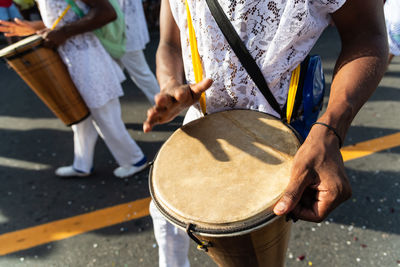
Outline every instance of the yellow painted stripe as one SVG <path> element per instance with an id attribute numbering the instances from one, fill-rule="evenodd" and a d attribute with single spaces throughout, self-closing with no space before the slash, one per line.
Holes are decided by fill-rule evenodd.
<path id="1" fill-rule="evenodd" d="M 150 198 L 147 198 L 99 210 L 85 214 L 68 218 L 21 230 L 0 235 L 0 255 L 3 255 L 30 248 L 47 243 L 71 237 L 83 233 L 106 227 L 131 220 L 143 217 L 149 215 L 149 208 Z"/>
<path id="2" fill-rule="evenodd" d="M 345 147 L 341 149 L 343 160 L 346 161 L 352 160 L 358 158 L 367 156 L 376 152 L 384 150 L 395 147 L 400 146 L 400 132 L 394 134 L 382 137 L 363 142 L 350 146 Z"/>
<path id="3" fill-rule="evenodd" d="M 106 227 L 131 220 L 143 217 L 149 215 L 149 206 L 150 198 L 146 198 L 135 201 L 107 208 L 81 215 L 76 216 L 21 230 L 0 235 L 0 255 L 4 255 L 51 242 L 67 238 L 83 233 Z M 342 148 L 343 161 L 347 161 L 362 157 L 367 156 L 376 152 L 395 147 L 400 146 L 400 132 L 398 133 L 371 140 Z"/>

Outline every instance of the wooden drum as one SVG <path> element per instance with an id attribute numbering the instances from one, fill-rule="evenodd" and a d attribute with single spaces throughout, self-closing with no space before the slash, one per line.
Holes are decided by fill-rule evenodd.
<path id="1" fill-rule="evenodd" d="M 283 266 L 290 235 L 291 222 L 273 214 L 272 209 L 288 184 L 293 158 L 300 145 L 298 135 L 289 127 L 276 118 L 260 112 L 245 110 L 232 110 L 209 115 L 194 121 L 178 129 L 162 146 L 153 164 L 150 175 L 150 190 L 155 204 L 162 214 L 172 223 L 184 229 L 209 255 L 220 266 L 235 266 L 239 267 L 268 266 L 274 267 Z"/>
<path id="2" fill-rule="evenodd" d="M 50 109 L 52 112 L 68 126 L 79 122 L 84 119 L 89 115 L 89 111 L 85 103 L 81 97 L 74 84 L 65 65 L 56 51 L 46 48 L 42 46 L 43 40 L 39 35 L 34 35 L 24 39 L 5 48 L 0 51 L 0 57 L 4 57 L 8 63 Z"/>

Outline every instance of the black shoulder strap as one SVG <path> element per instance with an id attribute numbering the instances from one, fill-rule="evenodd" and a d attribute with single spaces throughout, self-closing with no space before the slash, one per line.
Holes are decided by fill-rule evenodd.
<path id="1" fill-rule="evenodd" d="M 230 22 L 217 0 L 205 0 L 209 8 L 211 13 L 226 39 L 241 63 L 246 70 L 249 75 L 267 100 L 268 102 L 275 111 L 282 116 L 282 111 L 278 103 L 273 95 L 270 90 L 261 71 L 256 62 L 249 52 Z"/>

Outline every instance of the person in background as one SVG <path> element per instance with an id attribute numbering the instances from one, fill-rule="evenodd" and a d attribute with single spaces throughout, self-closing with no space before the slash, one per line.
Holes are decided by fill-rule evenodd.
<path id="1" fill-rule="evenodd" d="M 147 64 L 143 51 L 146 45 L 150 40 L 141 0 L 119 0 L 120 7 L 125 16 L 126 32 L 126 36 L 127 40 L 126 45 L 126 52 L 119 61 L 120 65 L 127 70 L 132 80 L 146 96 L 152 105 L 155 103 L 154 100 L 155 95 L 160 92 L 158 83 L 154 75 Z"/>
<path id="2" fill-rule="evenodd" d="M 400 0 L 386 0 L 384 4 L 384 10 L 386 25 L 387 32 L 388 36 L 389 50 L 389 58 L 388 63 L 390 63 L 394 56 L 400 56 Z"/>
<path id="3" fill-rule="evenodd" d="M 260 68 L 272 93 L 282 109 L 286 102 L 292 71 L 303 61 L 332 19 L 341 37 L 341 52 L 337 59 L 327 108 L 309 134 L 295 156 L 289 184 L 274 208 L 274 213 L 280 217 L 290 213 L 293 218 L 314 222 L 321 222 L 338 206 L 351 197 L 351 188 L 340 151 L 340 147 L 355 116 L 377 87 L 387 66 L 388 50 L 382 2 L 374 0 L 296 0 L 279 1 L 275 0 L 259 1 L 244 0 L 240 1 L 218 1 Z M 185 0 L 162 0 L 160 19 L 160 41 L 156 56 L 157 74 L 161 91 L 156 97 L 156 105 L 149 110 L 143 126 L 144 132 L 150 132 L 155 125 L 168 122 L 189 107 L 184 122 L 189 122 L 203 116 L 198 101 L 204 91 L 208 114 L 231 109 L 251 109 L 281 117 L 268 103 L 243 67 L 225 39 L 204 1 L 187 1 L 192 18 L 205 79 L 196 84 L 193 72 L 189 41 Z M 155 237 L 159 246 L 159 265 L 163 267 L 186 267 L 190 265 L 188 257 L 189 238 L 187 234 L 167 221 L 151 202 L 150 211 L 153 220 Z"/>
<path id="4" fill-rule="evenodd" d="M 119 178 L 131 176 L 147 167 L 147 159 L 143 152 L 129 134 L 121 117 L 121 109 L 119 99 L 123 94 L 121 83 L 125 78 L 121 69 L 104 48 L 92 31 L 103 26 L 116 18 L 116 13 L 111 4 L 106 0 L 86 0 L 76 1 L 77 5 L 87 14 L 81 19 L 73 12 L 69 11 L 54 30 L 49 29 L 67 7 L 67 3 L 63 0 L 37 0 L 43 21 L 26 21 L 12 22 L 0 21 L 0 31 L 4 32 L 9 36 L 27 36 L 38 32 L 44 39 L 44 45 L 51 48 L 56 47 L 69 72 L 74 83 L 90 110 L 91 114 L 88 118 L 72 126 L 74 145 L 74 159 L 72 165 L 58 168 L 55 174 L 61 177 L 81 177 L 90 175 L 93 170 L 93 159 L 96 140 L 101 136 L 119 165 L 114 171 L 114 175 Z"/>
<path id="5" fill-rule="evenodd" d="M 36 20 L 40 19 L 39 11 L 36 4 L 35 0 L 13 0 L 14 4 L 15 3 L 19 10 L 24 20 Z"/>
<path id="6" fill-rule="evenodd" d="M 7 21 L 12 21 L 15 19 L 22 19 L 22 16 L 19 11 L 15 4 L 14 4 L 12 0 L 0 0 L 0 20 Z M 20 38 L 6 37 L 7 43 L 10 44 L 18 40 Z"/>

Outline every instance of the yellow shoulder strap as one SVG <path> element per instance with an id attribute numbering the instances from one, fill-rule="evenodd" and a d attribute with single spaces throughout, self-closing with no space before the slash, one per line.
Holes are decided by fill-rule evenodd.
<path id="1" fill-rule="evenodd" d="M 189 31 L 189 39 L 192 57 L 193 69 L 194 69 L 195 81 L 196 83 L 200 82 L 203 78 L 203 74 L 201 62 L 200 57 L 198 51 L 196 37 L 191 18 L 191 16 L 187 0 L 185 0 L 186 9 L 187 13 L 187 20 Z M 201 109 L 204 115 L 206 114 L 206 104 L 205 93 L 202 93 L 202 94 L 199 101 Z"/>
<path id="2" fill-rule="evenodd" d="M 64 11 L 62 13 L 53 24 L 51 28 L 51 30 L 54 30 L 55 28 L 62 19 L 66 14 L 71 7 L 69 4 L 68 4 Z"/>
<path id="3" fill-rule="evenodd" d="M 286 117 L 288 124 L 289 122 L 290 124 L 293 111 L 294 104 L 298 87 L 300 74 L 300 63 L 292 73 L 289 89 L 287 101 L 287 106 L 286 113 L 287 119 Z"/>

